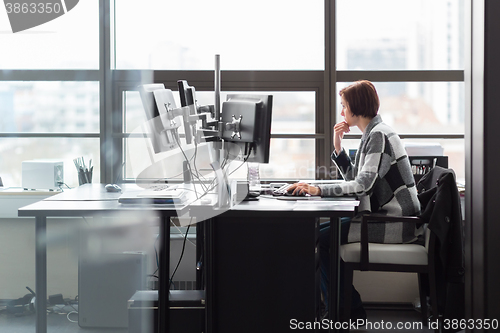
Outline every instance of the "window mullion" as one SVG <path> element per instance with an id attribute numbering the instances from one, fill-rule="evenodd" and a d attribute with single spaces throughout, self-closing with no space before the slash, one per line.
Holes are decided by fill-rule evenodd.
<path id="1" fill-rule="evenodd" d="M 344 70 L 342 71 L 337 71 L 337 82 L 351 82 L 359 80 L 361 78 L 375 82 L 464 82 L 464 70 L 382 70 L 378 71 L 366 70 Z"/>

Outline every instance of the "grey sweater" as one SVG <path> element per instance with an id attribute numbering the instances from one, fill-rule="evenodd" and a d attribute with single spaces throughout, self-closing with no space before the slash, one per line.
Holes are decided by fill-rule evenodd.
<path id="1" fill-rule="evenodd" d="M 399 137 L 392 128 L 382 122 L 379 114 L 370 121 L 363 135 L 353 164 L 343 149 L 338 156 L 333 152 L 332 159 L 337 166 L 346 182 L 338 184 L 319 185 L 322 196 L 337 196 L 353 194 L 357 194 L 360 201 L 359 213 L 376 213 L 394 216 L 412 216 L 420 214 L 420 203 L 418 199 L 416 187 L 410 164 L 404 147 Z M 376 231 L 374 227 L 369 236 L 369 241 L 385 243 L 397 243 L 410 242 L 416 239 L 414 225 L 408 226 L 396 223 L 378 223 L 381 230 Z M 354 230 L 360 226 L 351 224 L 349 235 L 349 242 L 359 240 L 359 231 Z"/>

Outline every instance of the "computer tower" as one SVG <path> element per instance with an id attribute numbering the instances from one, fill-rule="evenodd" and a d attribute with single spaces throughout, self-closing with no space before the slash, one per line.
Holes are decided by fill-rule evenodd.
<path id="1" fill-rule="evenodd" d="M 127 307 L 128 301 L 137 290 L 142 290 L 146 288 L 146 255 L 142 252 L 122 252 L 105 254 L 98 256 L 85 256 L 80 259 L 79 263 L 78 306 L 79 316 L 78 323 L 81 328 L 128 328 L 128 311 Z"/>
<path id="2" fill-rule="evenodd" d="M 31 160 L 22 162 L 22 187 L 26 189 L 42 189 L 51 190 L 58 189 L 64 182 L 64 171 L 63 173 L 64 166 L 63 161 L 55 160 Z"/>
<path id="3" fill-rule="evenodd" d="M 170 316 L 169 332 L 200 333 L 204 331 L 205 303 L 205 295 L 203 290 L 170 290 L 169 301 L 169 318 Z M 129 333 L 158 333 L 158 290 L 137 291 L 129 301 Z"/>

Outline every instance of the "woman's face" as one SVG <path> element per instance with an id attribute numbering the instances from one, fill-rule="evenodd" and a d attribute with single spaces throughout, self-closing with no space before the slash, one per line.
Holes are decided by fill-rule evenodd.
<path id="1" fill-rule="evenodd" d="M 341 104 L 342 108 L 341 112 L 341 116 L 344 117 L 345 122 L 347 123 L 349 127 L 351 127 L 355 125 L 355 119 L 351 111 L 350 110 L 348 105 L 342 96 L 341 100 Z"/>

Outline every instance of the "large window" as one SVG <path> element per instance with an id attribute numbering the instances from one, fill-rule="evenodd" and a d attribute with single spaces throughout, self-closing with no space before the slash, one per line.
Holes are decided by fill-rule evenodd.
<path id="1" fill-rule="evenodd" d="M 37 159 L 56 159 L 64 162 L 64 178 L 66 185 L 73 187 L 79 184 L 73 159 L 84 157 L 87 162 L 92 158 L 94 167 L 93 182 L 100 182 L 100 139 L 101 132 L 100 111 L 100 101 L 106 97 L 100 96 L 99 70 L 99 1 L 95 0 L 79 1 L 77 6 L 58 18 L 36 27 L 16 33 L 10 33 L 11 29 L 6 11 L 0 9 L 0 44 L 2 48 L 0 55 L 0 151 L 0 176 L 7 187 L 20 187 L 22 183 L 22 161 Z"/>
<path id="2" fill-rule="evenodd" d="M 463 29 L 464 25 L 464 3 L 460 0 L 380 0 L 376 1 L 368 0 L 338 0 L 337 5 L 336 28 L 336 44 L 337 70 L 431 70 L 464 69 L 464 55 L 463 51 L 464 37 Z"/>
<path id="3" fill-rule="evenodd" d="M 205 0 L 180 1 L 144 0 L 140 4 L 132 0 L 115 1 L 116 15 L 116 65 L 118 69 L 190 70 L 210 70 L 214 69 L 213 54 L 221 54 L 223 60 L 221 64 L 223 70 L 324 70 L 324 3 L 320 0 L 311 0 L 306 2 L 298 0 L 257 0 L 241 5 L 229 0 L 203 1 Z"/>
<path id="4" fill-rule="evenodd" d="M 0 69 L 54 69 L 58 70 L 65 69 L 99 69 L 99 41 L 98 37 L 99 21 L 99 11 L 98 0 L 79 1 L 77 6 L 63 15 L 42 25 L 23 31 L 14 34 L 10 33 L 11 29 L 6 11 L 0 9 L 0 44 L 2 48 L 0 55 Z"/>
<path id="5" fill-rule="evenodd" d="M 380 99 L 380 106 L 379 113 L 385 122 L 393 128 L 401 135 L 422 134 L 464 134 L 464 106 L 463 95 L 464 87 L 463 82 L 374 82 Z M 350 83 L 338 83 L 337 90 L 338 92 Z M 337 118 L 340 119 L 340 98 L 337 107 Z M 361 133 L 358 129 L 354 128 L 351 133 Z"/>
<path id="6" fill-rule="evenodd" d="M 0 81 L 0 113 L 2 117 L 0 124 L 0 151 L 5 158 L 0 159 L 1 176 L 6 187 L 20 187 L 22 182 L 21 176 L 22 162 L 26 160 L 41 159 L 52 159 L 64 161 L 64 178 L 67 186 L 73 187 L 79 185 L 73 158 L 84 157 L 86 161 L 92 158 L 96 170 L 93 181 L 100 181 L 99 166 L 99 82 L 45 81 Z"/>
<path id="7" fill-rule="evenodd" d="M 336 96 L 336 118 L 340 120 L 340 113 L 338 91 L 353 81 L 360 79 L 369 79 L 374 82 L 380 97 L 381 107 L 379 111 L 384 121 L 394 128 L 404 139 L 404 143 L 440 143 L 449 159 L 449 167 L 453 168 L 461 181 L 465 178 L 464 165 L 464 148 L 463 141 L 465 129 L 464 118 L 465 109 L 463 76 L 464 60 L 464 1 L 441 0 L 437 1 L 427 0 L 412 1 L 390 0 L 373 1 L 367 0 L 336 0 L 335 39 L 335 57 L 337 72 Z M 352 149 L 356 148 L 361 133 L 355 129 L 346 138 L 345 145 Z"/>
<path id="8" fill-rule="evenodd" d="M 40 133 L 99 133 L 99 82 L 69 82 L 53 81 L 7 82 L 0 82 L 0 108 L 2 115 L 1 132 Z"/>
<path id="9" fill-rule="evenodd" d="M 163 83 L 177 95 L 176 80 L 185 79 L 196 88 L 200 104 L 214 104 L 214 55 L 221 54 L 222 84 L 222 100 L 231 92 L 274 94 L 270 164 L 261 165 L 262 178 L 270 180 L 291 180 L 335 176 L 330 159 L 332 128 L 340 119 L 338 90 L 357 79 L 371 79 L 380 93 L 382 118 L 400 133 L 405 142 L 440 142 L 459 178 L 464 178 L 464 56 L 464 0 L 373 0 L 254 1 L 244 6 L 235 6 L 234 1 L 172 1 L 86 0 L 56 20 L 24 32 L 0 34 L 2 49 L 0 59 L 0 153 L 16 158 L 1 160 L 2 177 L 6 186 L 20 186 L 20 162 L 37 158 L 56 158 L 65 160 L 65 181 L 71 186 L 77 185 L 72 158 L 94 159 L 94 181 L 111 182 L 133 179 L 131 147 L 145 139 L 133 133 L 145 123 L 144 111 L 136 87 L 142 83 Z M 354 130 L 345 137 L 346 148 L 356 148 L 361 134 Z M 8 21 L 3 19 L 0 28 L 9 32 Z M 244 178 L 247 170 L 242 168 L 234 174 Z M 146 155 L 142 162 L 153 160 L 146 150 Z"/>

